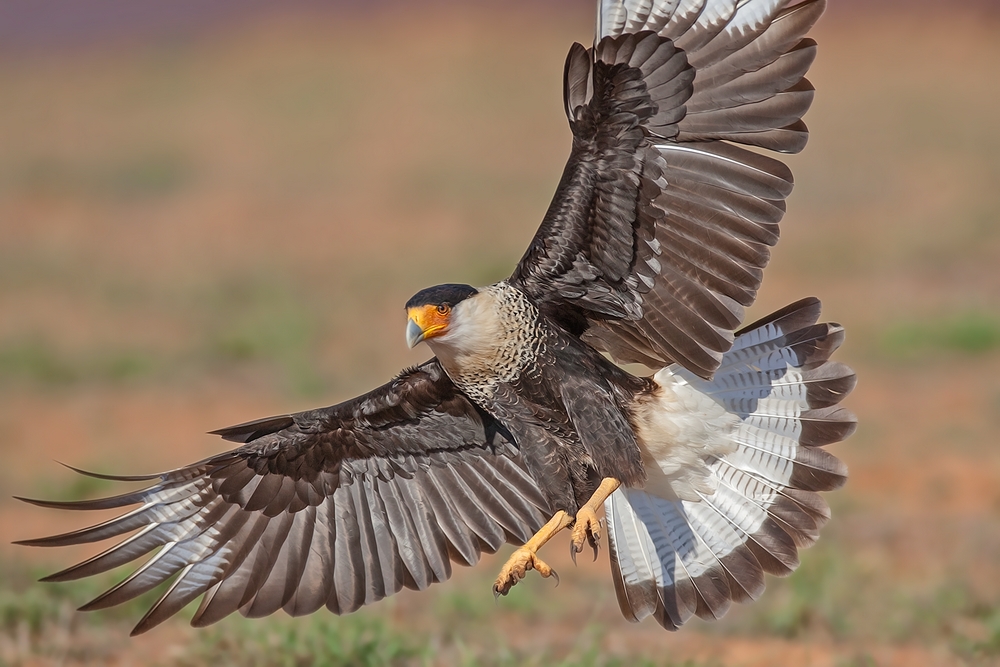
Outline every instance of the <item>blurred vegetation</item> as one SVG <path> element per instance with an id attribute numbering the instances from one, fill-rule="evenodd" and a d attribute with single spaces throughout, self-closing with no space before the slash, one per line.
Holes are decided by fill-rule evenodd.
<path id="1" fill-rule="evenodd" d="M 178 661 L 179 665 L 195 667 L 201 665 L 261 667 L 376 667 L 382 665 L 418 665 L 429 655 L 426 641 L 390 628 L 383 619 L 364 616 L 335 617 L 328 614 L 319 614 L 303 619 L 280 618 L 266 624 L 253 620 L 233 619 L 200 633 L 189 653 Z"/>
<path id="2" fill-rule="evenodd" d="M 599 643 L 609 630 L 596 623 L 579 628 L 580 640 L 565 650 L 520 648 L 504 634 L 491 634 L 485 630 L 513 617 L 537 619 L 540 612 L 554 617 L 551 606 L 523 586 L 522 596 L 511 596 L 501 610 L 494 602 L 487 585 L 472 586 L 479 593 L 426 591 L 437 621 L 429 631 L 426 618 L 411 626 L 395 618 L 393 601 L 340 618 L 324 611 L 302 618 L 290 618 L 280 613 L 266 620 L 232 616 L 209 628 L 195 631 L 192 641 L 173 647 L 168 654 L 145 656 L 144 664 L 184 667 L 202 665 L 261 667 L 371 667 L 382 665 L 459 665 L 471 667 L 552 667 L 714 667 L 718 663 L 605 655 Z M 108 660 L 127 644 L 129 628 L 163 591 L 162 587 L 112 610 L 82 614 L 73 609 L 122 580 L 113 574 L 62 584 L 38 584 L 33 581 L 42 574 L 19 563 L 0 562 L 0 665 L 19 665 L 33 657 L 87 664 Z M 193 605 L 179 616 L 187 621 L 193 612 Z M 554 605 L 557 612 L 568 611 L 562 604 Z"/>
<path id="3" fill-rule="evenodd" d="M 321 306 L 290 286 L 252 276 L 234 276 L 208 288 L 198 288 L 179 296 L 160 293 L 144 293 L 110 285 L 102 298 L 119 317 L 141 316 L 152 298 L 164 305 L 177 298 L 187 303 L 185 309 L 172 315 L 186 334 L 183 344 L 149 340 L 144 348 L 118 349 L 110 342 L 98 342 L 87 348 L 60 343 L 43 333 L 0 336 L 0 386 L 34 386 L 45 389 L 85 385 L 153 385 L 174 379 L 184 370 L 219 372 L 254 368 L 294 396 L 319 396 L 328 388 L 315 363 L 324 324 L 320 316 Z"/>
<path id="4" fill-rule="evenodd" d="M 154 353 L 144 353 L 136 351 L 112 350 L 91 352 L 80 355 L 73 355 L 57 350 L 53 342 L 42 336 L 0 341 L 0 377 L 4 383 L 36 383 L 43 386 L 56 386 L 90 382 L 109 382 L 114 383 L 154 377 L 166 361 Z"/>
<path id="5" fill-rule="evenodd" d="M 208 361 L 236 366 L 263 362 L 279 369 L 289 390 L 298 395 L 320 396 L 327 387 L 314 365 L 319 352 L 318 343 L 322 332 L 321 305 L 310 303 L 292 289 L 275 280 L 243 279 L 225 281 L 217 291 L 213 290 L 200 305 L 203 312 L 201 337 L 205 347 L 197 357 L 201 363 Z"/>
<path id="6" fill-rule="evenodd" d="M 483 642 L 479 635 L 444 637 L 419 633 L 377 617 L 359 615 L 339 618 L 324 613 L 303 619 L 276 618 L 261 629 L 259 620 L 231 619 L 199 635 L 196 644 L 178 665 L 246 665 L 250 667 L 375 667 L 381 665 L 452 665 L 464 667 L 627 667 L 711 667 L 713 663 L 696 663 L 692 661 L 656 661 L 640 657 L 624 658 L 602 655 L 599 646 L 589 645 L 576 648 L 563 658 L 546 651 L 526 651 L 508 647 L 499 636 L 494 646 Z"/>
<path id="7" fill-rule="evenodd" d="M 67 476 L 63 468 L 48 475 L 41 476 L 33 480 L 33 488 L 24 490 L 23 493 L 30 494 L 31 498 L 74 502 L 108 496 L 123 492 L 120 484 L 109 480 L 74 472 Z M 85 463 L 80 469 L 94 472 L 107 470 L 111 467 L 107 461 Z"/>
<path id="8" fill-rule="evenodd" d="M 994 644 L 998 609 L 991 595 L 976 590 L 972 583 L 957 576 L 935 584 L 903 583 L 897 575 L 893 585 L 886 580 L 890 573 L 860 567 L 855 560 L 843 556 L 842 549 L 826 542 L 802 553 L 802 564 L 793 577 L 769 581 L 765 595 L 740 614 L 738 619 L 717 630 L 722 634 L 751 634 L 782 637 L 799 641 L 824 637 L 836 642 L 873 642 L 878 643 L 915 641 L 932 642 L 943 636 L 953 649 L 968 655 L 999 655 Z"/>
<path id="9" fill-rule="evenodd" d="M 77 612 L 76 608 L 114 586 L 124 578 L 124 573 L 112 572 L 86 579 L 58 584 L 37 582 L 41 577 L 52 573 L 21 562 L 0 559 L 0 643 L 0 665 L 18 666 L 39 657 L 62 663 L 98 664 L 105 662 L 117 653 L 127 636 L 130 621 L 136 621 L 162 592 L 162 588 L 142 595 L 118 607 L 95 614 Z"/>
<path id="10" fill-rule="evenodd" d="M 958 353 L 971 356 L 986 354 L 1000 348 L 1000 314 L 972 311 L 953 316 L 946 316 L 925 320 L 895 323 L 884 332 L 879 340 L 881 350 L 890 358 L 908 360 L 947 353 Z"/>
<path id="11" fill-rule="evenodd" d="M 121 161 L 104 164 L 85 163 L 75 164 L 51 158 L 37 159 L 18 166 L 17 170 L 5 176 L 0 172 L 0 192 L 55 200 L 92 198 L 127 201 L 162 197 L 179 193 L 194 182 L 195 176 L 190 160 L 168 151 L 130 156 Z"/>

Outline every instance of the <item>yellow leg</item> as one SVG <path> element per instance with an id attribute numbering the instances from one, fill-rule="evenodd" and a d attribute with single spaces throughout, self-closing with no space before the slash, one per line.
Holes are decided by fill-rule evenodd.
<path id="1" fill-rule="evenodd" d="M 520 580 L 524 578 L 528 570 L 535 569 L 545 578 L 555 575 L 558 583 L 558 576 L 552 568 L 539 559 L 536 554 L 539 549 L 555 535 L 572 524 L 574 520 L 565 511 L 559 510 L 527 543 L 517 549 L 503 566 L 493 586 L 495 596 L 504 595 Z"/>
<path id="2" fill-rule="evenodd" d="M 557 511 L 553 517 L 522 546 L 515 551 L 503 566 L 494 584 L 493 588 L 495 596 L 506 595 L 515 584 L 526 576 L 527 571 L 535 569 L 545 578 L 555 576 L 558 583 L 558 576 L 553 569 L 537 557 L 537 551 L 563 529 L 573 526 L 571 546 L 571 553 L 575 561 L 576 554 L 582 551 L 584 542 L 589 542 L 594 549 L 596 560 L 600 535 L 600 525 L 596 512 L 610 495 L 620 486 L 620 482 L 613 478 L 604 478 L 592 497 L 579 510 L 575 519 L 562 510 Z"/>
<path id="3" fill-rule="evenodd" d="M 576 516 L 572 532 L 571 547 L 571 553 L 575 563 L 576 555 L 581 552 L 585 541 L 589 543 L 594 552 L 594 560 L 597 560 L 601 532 L 600 523 L 596 513 L 606 500 L 620 485 L 619 481 L 611 477 L 603 479 L 600 485 L 593 495 L 579 510 Z"/>

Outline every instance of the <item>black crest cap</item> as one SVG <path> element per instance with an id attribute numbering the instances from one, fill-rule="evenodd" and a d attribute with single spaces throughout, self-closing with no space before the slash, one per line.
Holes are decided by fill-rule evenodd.
<path id="1" fill-rule="evenodd" d="M 442 284 L 420 290 L 405 304 L 407 309 L 421 306 L 446 304 L 452 306 L 477 293 L 477 289 L 469 285 L 461 284 Z"/>

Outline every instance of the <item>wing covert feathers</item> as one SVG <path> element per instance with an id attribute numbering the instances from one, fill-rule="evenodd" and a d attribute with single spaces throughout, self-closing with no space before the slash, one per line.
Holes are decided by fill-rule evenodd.
<path id="1" fill-rule="evenodd" d="M 117 605 L 170 581 L 167 588 L 132 633 L 146 632 L 200 596 L 202 600 L 191 624 L 208 625 L 235 611 L 250 617 L 266 616 L 282 608 L 291 615 L 308 614 L 324 606 L 336 613 L 348 613 L 407 587 L 419 590 L 450 577 L 452 561 L 469 566 L 508 542 L 523 543 L 542 525 L 550 513 L 546 499 L 506 432 L 455 390 L 435 360 L 366 395 L 331 408 L 253 422 L 217 432 L 222 436 L 247 443 L 235 450 L 159 475 L 147 488 L 109 498 L 74 502 L 28 501 L 45 507 L 84 510 L 136 507 L 102 523 L 65 534 L 22 542 L 33 546 L 61 546 L 125 538 L 91 559 L 45 578 L 49 581 L 66 581 L 95 575 L 146 557 L 130 577 L 81 608 L 87 611 Z"/>
<path id="2" fill-rule="evenodd" d="M 855 374 L 845 365 L 828 359 L 843 341 L 843 329 L 837 324 L 818 324 L 819 301 L 805 298 L 742 330 L 710 382 L 676 365 L 657 373 L 657 382 L 676 381 L 730 414 L 728 426 L 715 433 L 715 442 L 697 444 L 716 452 L 703 457 L 705 482 L 683 497 L 650 483 L 643 489 L 620 488 L 606 503 L 614 580 L 618 600 L 625 617 L 636 621 L 651 615 L 667 629 L 677 629 L 692 616 L 719 618 L 732 602 L 755 600 L 764 589 L 764 574 L 787 575 L 798 566 L 797 550 L 812 545 L 831 513 L 818 492 L 839 488 L 846 481 L 846 466 L 819 446 L 845 439 L 855 428 L 854 416 L 838 404 L 855 386 Z M 649 465 L 667 467 L 671 455 L 660 453 Z M 678 442 L 677 447 L 694 446 Z"/>
<path id="3" fill-rule="evenodd" d="M 815 56 L 816 43 L 804 36 L 823 11 L 824 0 L 794 3 L 783 0 L 605 0 L 598 8 L 598 39 L 591 50 L 574 44 L 566 60 L 563 98 L 574 137 L 573 148 L 559 187 L 536 235 L 511 278 L 553 318 L 620 362 L 641 363 L 656 369 L 674 361 L 703 378 L 710 378 L 733 342 L 733 332 L 756 297 L 793 181 L 790 171 L 778 160 L 738 145 L 792 153 L 803 149 L 808 134 L 802 118 L 812 101 L 813 89 L 805 75 Z"/>
<path id="4" fill-rule="evenodd" d="M 510 280 L 548 317 L 614 359 L 663 369 L 655 375 L 662 407 L 669 389 L 677 399 L 670 414 L 653 414 L 646 429 L 672 421 L 682 435 L 641 454 L 649 480 L 643 488 L 619 488 L 606 502 L 614 584 L 622 612 L 633 622 L 651 615 L 671 630 L 693 617 L 719 618 L 731 604 L 760 596 L 766 574 L 788 575 L 798 564 L 797 550 L 812 545 L 831 513 L 819 493 L 843 485 L 847 467 L 820 447 L 849 437 L 855 418 L 839 404 L 855 385 L 850 368 L 828 359 L 844 339 L 838 324 L 817 324 L 820 302 L 806 298 L 734 334 L 755 299 L 794 181 L 786 165 L 758 149 L 782 153 L 802 151 L 809 133 L 802 119 L 814 97 L 807 75 L 817 45 L 805 35 L 824 10 L 825 0 L 600 0 L 594 47 L 572 46 L 565 63 L 563 100 L 573 135 L 573 149 L 550 207 Z M 553 512 L 542 486 L 532 477 L 511 432 L 466 398 L 433 359 L 368 394 L 329 408 L 263 419 L 213 431 L 239 448 L 160 475 L 111 479 L 152 482 L 148 487 L 107 498 L 72 502 L 27 500 L 44 508 L 122 511 L 117 517 L 69 533 L 22 542 L 36 547 L 119 541 L 90 559 L 45 578 L 49 581 L 79 580 L 142 560 L 128 576 L 82 609 L 113 607 L 161 586 L 163 592 L 132 632 L 146 632 L 200 597 L 192 625 L 207 626 L 236 611 L 253 618 L 274 613 L 308 614 L 322 607 L 346 614 L 407 587 L 419 590 L 450 577 L 453 562 L 469 566 L 507 542 L 526 542 Z M 590 424 L 581 445 L 595 453 L 604 440 L 594 422 L 596 394 L 566 406 L 573 424 Z M 684 419 L 711 435 L 685 439 Z M 606 423 L 614 432 L 631 425 Z"/>

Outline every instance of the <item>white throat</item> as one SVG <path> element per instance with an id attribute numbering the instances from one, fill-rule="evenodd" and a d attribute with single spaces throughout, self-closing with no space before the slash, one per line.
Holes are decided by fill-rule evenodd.
<path id="1" fill-rule="evenodd" d="M 454 383 L 475 398 L 472 394 L 490 395 L 498 384 L 515 380 L 523 368 L 535 358 L 541 337 L 538 322 L 538 311 L 520 291 L 503 282 L 480 289 L 478 293 L 456 304 L 452 310 L 447 333 L 426 341 Z"/>

